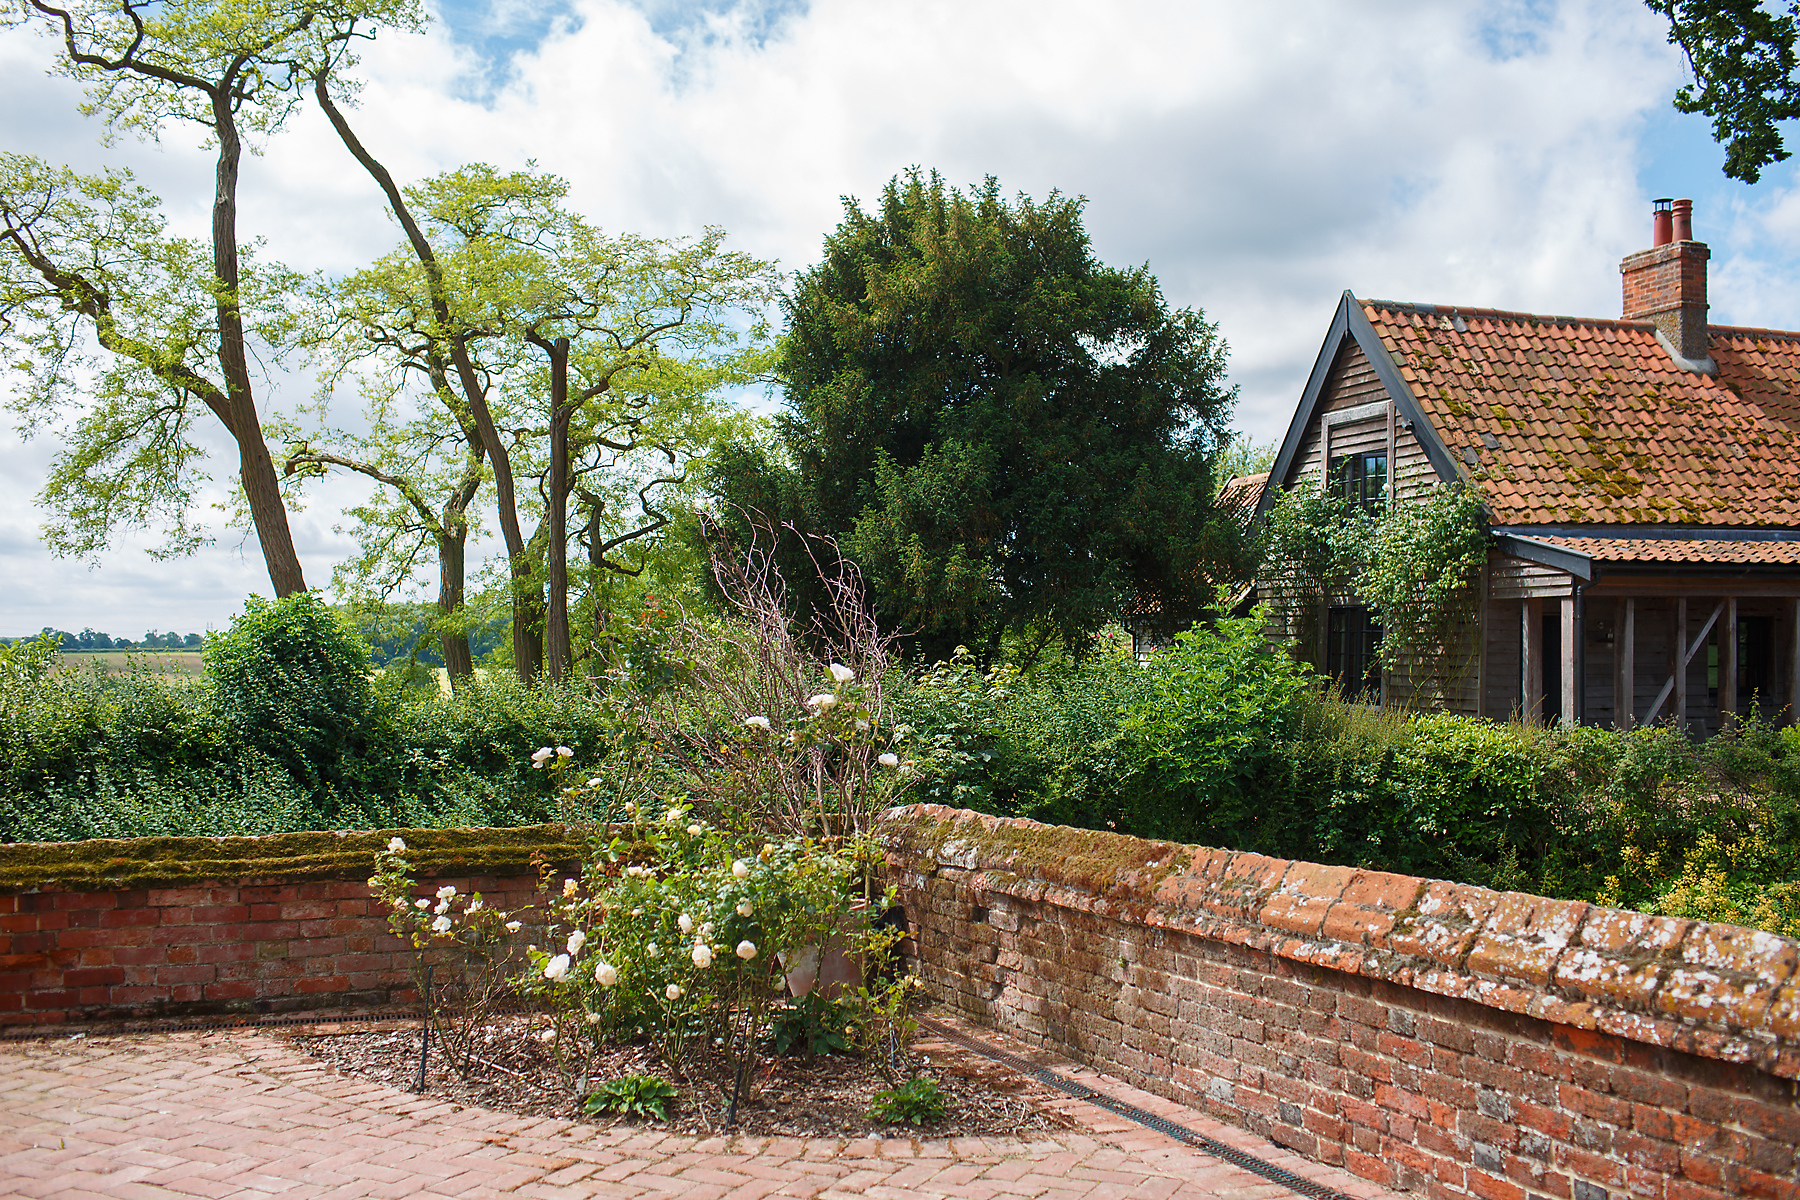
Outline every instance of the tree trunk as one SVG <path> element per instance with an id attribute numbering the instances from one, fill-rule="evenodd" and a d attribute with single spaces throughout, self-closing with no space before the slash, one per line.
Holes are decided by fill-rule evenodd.
<path id="1" fill-rule="evenodd" d="M 546 550 L 548 581 L 548 609 L 545 632 L 547 672 L 551 682 L 562 682 L 572 661 L 568 618 L 567 519 L 569 484 L 568 433 L 572 410 L 567 400 L 569 339 L 562 337 L 546 344 L 551 364 L 551 409 L 548 508 L 549 541 Z"/>
<path id="2" fill-rule="evenodd" d="M 212 226 L 212 245 L 215 271 L 221 287 L 216 308 L 220 339 L 219 358 L 226 389 L 230 431 L 240 450 L 240 475 L 276 598 L 306 590 L 274 467 L 262 433 L 250 379 L 241 313 L 237 300 L 240 275 L 236 231 L 236 195 L 242 146 L 231 109 L 231 84 L 229 80 L 212 93 L 215 131 L 219 142 Z"/>
<path id="3" fill-rule="evenodd" d="M 439 542 L 440 584 L 437 606 L 441 618 L 456 618 L 440 632 L 440 643 L 448 677 L 453 691 L 460 691 L 473 674 L 472 652 L 468 635 L 460 620 L 464 599 L 466 527 L 459 523 L 453 532 L 446 524 L 445 535 Z"/>

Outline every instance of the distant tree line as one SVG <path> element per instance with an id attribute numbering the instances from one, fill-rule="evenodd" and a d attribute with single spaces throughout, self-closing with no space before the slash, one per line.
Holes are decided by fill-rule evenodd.
<path id="1" fill-rule="evenodd" d="M 176 650 L 200 650 L 204 640 L 200 633 L 181 634 L 173 632 L 160 633 L 154 630 L 147 631 L 141 639 L 134 641 L 125 637 L 114 638 L 105 633 L 85 627 L 79 634 L 45 627 L 40 631 L 42 636 L 54 639 L 60 649 L 73 651 L 86 650 L 148 650 L 153 649 Z M 0 637 L 0 646 L 30 639 Z"/>

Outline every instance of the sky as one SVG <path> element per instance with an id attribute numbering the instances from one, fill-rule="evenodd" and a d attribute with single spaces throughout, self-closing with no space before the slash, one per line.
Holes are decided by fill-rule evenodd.
<path id="1" fill-rule="evenodd" d="M 531 161 L 570 180 L 572 205 L 610 231 L 677 237 L 721 225 L 734 246 L 799 272 L 815 261 L 848 196 L 869 203 L 891 176 L 916 164 L 967 187 L 992 174 L 1007 193 L 1080 195 L 1096 255 L 1111 266 L 1149 265 L 1171 305 L 1203 310 L 1229 343 L 1238 430 L 1261 443 L 1281 437 L 1343 290 L 1370 297 L 1591 316 L 1619 314 L 1618 260 L 1649 245 L 1652 198 L 1693 197 L 1695 236 L 1712 246 L 1710 296 L 1714 323 L 1800 328 L 1800 179 L 1790 161 L 1749 187 L 1723 177 L 1706 118 L 1675 113 L 1669 100 L 1687 70 L 1658 19 L 1636 0 L 1524 0 L 1460 6 L 1301 0 L 1252 5 L 1211 0 L 1117 0 L 1103 9 L 1069 0 L 815 0 L 442 0 L 424 34 L 384 33 L 363 52 L 357 131 L 403 182 L 479 160 L 514 170 Z M 224 628 L 249 593 L 271 591 L 256 545 L 220 506 L 236 459 L 222 430 L 203 429 L 212 480 L 193 497 L 213 542 L 172 564 L 148 557 L 156 532 L 120 536 L 95 564 L 52 557 L 39 536 L 49 514 L 36 502 L 59 444 L 53 426 L 25 438 L 10 420 L 0 426 L 0 634 L 91 627 L 117 635 Z M 241 232 L 266 239 L 266 255 L 306 272 L 346 273 L 393 247 L 398 235 L 375 190 L 314 110 L 303 108 L 243 166 Z M 87 170 L 126 165 L 163 198 L 172 231 L 204 233 L 213 160 L 190 128 L 169 126 L 159 142 L 102 141 L 99 123 L 79 115 L 80 85 L 47 74 L 55 44 L 18 27 L 0 31 L 0 148 Z M 354 548 L 340 513 L 362 490 L 333 481 L 290 516 L 308 583 L 322 586 Z M 311 379 L 278 372 L 264 390 L 266 408 L 284 412 L 313 398 Z M 337 397 L 334 421 L 355 424 L 356 398 Z"/>

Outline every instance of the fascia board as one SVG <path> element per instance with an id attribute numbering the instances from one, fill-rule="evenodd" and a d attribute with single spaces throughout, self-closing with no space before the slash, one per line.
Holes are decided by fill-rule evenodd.
<path id="1" fill-rule="evenodd" d="M 1496 548 L 1503 554 L 1561 570 L 1585 582 L 1593 579 L 1593 561 L 1590 555 L 1565 547 L 1556 546 L 1526 537 L 1502 534 L 1495 537 Z"/>
<path id="2" fill-rule="evenodd" d="M 1291 421 L 1250 524 L 1250 528 L 1254 530 L 1272 505 L 1276 494 L 1283 488 L 1312 416 L 1320 401 L 1324 388 L 1345 338 L 1349 336 L 1348 315 L 1353 310 L 1360 312 L 1360 307 L 1352 293 L 1347 289 L 1342 296 L 1307 382 L 1295 414 Z"/>

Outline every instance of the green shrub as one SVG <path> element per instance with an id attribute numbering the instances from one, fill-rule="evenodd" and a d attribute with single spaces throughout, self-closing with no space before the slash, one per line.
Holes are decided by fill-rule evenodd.
<path id="1" fill-rule="evenodd" d="M 272 602 L 253 595 L 227 631 L 208 640 L 204 653 L 216 709 L 241 746 L 261 751 L 314 791 L 352 779 L 373 717 L 370 649 L 353 627 L 315 593 L 303 592 Z"/>
<path id="2" fill-rule="evenodd" d="M 909 1123 L 915 1126 L 944 1119 L 947 1109 L 947 1099 L 937 1081 L 927 1076 L 918 1076 L 899 1086 L 881 1091 L 875 1094 L 867 1114 L 869 1118 L 888 1124 Z"/>
<path id="3" fill-rule="evenodd" d="M 1119 826 L 1139 835 L 1219 845 L 1282 844 L 1294 814 L 1276 801 L 1287 789 L 1291 773 L 1285 751 L 1300 726 L 1313 680 L 1286 651 L 1266 640 L 1267 610 L 1261 606 L 1244 618 L 1223 618 L 1179 635 L 1174 648 L 1155 655 L 1146 671 L 1148 688 L 1121 713 L 1127 762 L 1142 764 L 1123 778 Z"/>
<path id="4" fill-rule="evenodd" d="M 669 1120 L 668 1105 L 679 1095 L 673 1086 L 661 1078 L 643 1075 L 630 1075 L 606 1082 L 585 1098 L 583 1110 L 591 1114 L 614 1114 L 646 1117 L 662 1121 Z"/>

